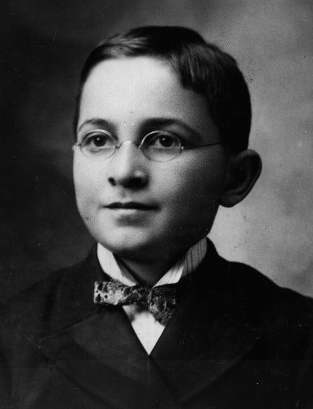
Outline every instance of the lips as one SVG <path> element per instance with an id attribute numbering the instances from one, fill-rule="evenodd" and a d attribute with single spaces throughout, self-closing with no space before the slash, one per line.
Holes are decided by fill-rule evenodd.
<path id="1" fill-rule="evenodd" d="M 156 206 L 138 202 L 130 201 L 132 202 L 113 202 L 106 206 L 104 207 L 111 209 L 131 209 L 147 211 L 150 210 L 155 210 L 156 208 Z"/>

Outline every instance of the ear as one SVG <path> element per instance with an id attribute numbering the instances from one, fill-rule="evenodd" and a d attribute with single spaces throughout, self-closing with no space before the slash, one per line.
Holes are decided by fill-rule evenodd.
<path id="1" fill-rule="evenodd" d="M 260 157 L 254 150 L 246 150 L 236 154 L 230 155 L 225 183 L 225 188 L 220 200 L 220 204 L 225 207 L 231 207 L 242 201 L 247 195 L 253 187 L 261 172 L 262 166 L 262 162 Z"/>

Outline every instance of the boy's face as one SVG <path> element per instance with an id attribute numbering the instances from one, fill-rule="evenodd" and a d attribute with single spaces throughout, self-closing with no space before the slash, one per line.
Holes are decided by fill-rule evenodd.
<path id="1" fill-rule="evenodd" d="M 227 156 L 222 144 L 193 150 L 185 150 L 175 158 L 167 162 L 155 162 L 147 159 L 133 143 L 126 143 L 109 158 L 86 157 L 78 147 L 74 152 L 74 179 L 78 209 L 92 236 L 107 248 L 118 255 L 135 259 L 161 257 L 168 255 L 178 256 L 196 241 L 207 234 L 214 220 L 224 186 L 227 163 Z M 78 142 L 80 142 L 83 132 L 95 129 L 102 129 L 114 135 L 118 142 L 129 141 L 139 144 L 144 135 L 155 130 L 167 130 L 196 145 L 201 145 L 221 141 L 218 132 L 209 115 L 204 97 L 190 90 L 183 88 L 171 67 L 166 63 L 150 57 L 138 57 L 106 60 L 98 64 L 92 71 L 83 87 L 78 124 Z M 127 208 L 129 202 L 135 202 L 134 208 Z M 117 208 L 121 202 L 126 208 Z"/>

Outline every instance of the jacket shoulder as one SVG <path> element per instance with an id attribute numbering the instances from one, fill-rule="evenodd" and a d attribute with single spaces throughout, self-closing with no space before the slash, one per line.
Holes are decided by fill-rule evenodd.
<path id="1" fill-rule="evenodd" d="M 257 314 L 272 325 L 275 321 L 278 326 L 285 327 L 295 326 L 300 329 L 302 327 L 312 328 L 313 324 L 313 298 L 303 295 L 291 289 L 283 287 L 277 284 L 271 279 L 252 267 L 242 263 L 236 262 L 230 262 L 224 260 L 230 282 L 233 290 L 240 298 L 244 302 Z"/>
<path id="2" fill-rule="evenodd" d="M 64 303 L 71 307 L 78 296 L 79 289 L 75 287 L 75 283 L 80 280 L 84 272 L 85 260 L 72 266 L 68 267 L 52 272 L 44 279 L 34 284 L 8 300 L 2 307 L 0 314 L 0 334 L 4 332 L 10 331 L 12 337 L 12 329 L 16 333 L 22 332 L 31 334 L 35 328 L 36 335 L 44 334 L 51 331 L 52 327 L 62 325 L 60 321 L 60 314 L 58 314 L 59 322 L 54 322 L 53 318 L 57 310 L 62 310 L 66 313 L 66 308 L 63 310 Z M 66 320 L 66 316 L 62 317 Z"/>

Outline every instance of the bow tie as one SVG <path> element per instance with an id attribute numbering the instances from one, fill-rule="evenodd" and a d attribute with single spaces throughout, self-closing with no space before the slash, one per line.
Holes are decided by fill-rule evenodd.
<path id="1" fill-rule="evenodd" d="M 108 281 L 96 281 L 94 288 L 94 304 L 107 304 L 117 306 L 129 305 L 134 304 L 139 306 L 149 311 L 154 317 L 158 321 L 165 326 L 173 314 L 176 303 L 176 286 L 172 284 L 157 286 L 152 288 L 138 285 L 134 286 L 127 286 L 116 280 L 110 280 Z"/>

